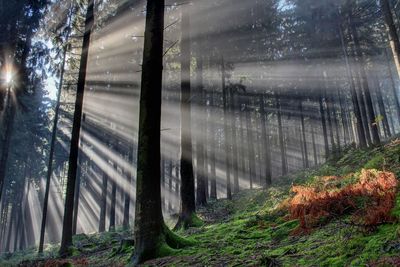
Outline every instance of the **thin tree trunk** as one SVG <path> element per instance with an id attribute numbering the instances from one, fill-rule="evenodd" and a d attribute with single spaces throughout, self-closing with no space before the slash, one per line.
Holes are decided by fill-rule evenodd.
<path id="1" fill-rule="evenodd" d="M 314 129 L 312 126 L 311 129 L 312 141 L 313 149 L 314 165 L 316 166 L 318 165 L 318 161 L 317 152 L 315 138 Z"/>
<path id="2" fill-rule="evenodd" d="M 9 150 L 11 143 L 11 138 L 13 133 L 14 123 L 16 111 L 16 106 L 14 97 L 11 89 L 9 86 L 7 94 L 6 107 L 6 111 L 5 127 L 6 127 L 3 140 L 2 141 L 2 150 L 0 160 L 0 200 L 2 197 L 3 189 L 7 171 L 7 165 L 9 154 Z"/>
<path id="3" fill-rule="evenodd" d="M 181 49 L 181 160 L 180 167 L 181 185 L 180 189 L 181 201 L 180 213 L 177 225 L 174 228 L 178 228 L 182 227 L 187 228 L 193 224 L 192 218 L 195 213 L 195 184 L 193 171 L 192 154 L 191 120 L 191 94 L 190 71 L 190 21 L 190 16 L 188 12 L 188 7 L 184 6 L 183 5 L 182 10 L 181 32 L 182 30 Z"/>
<path id="4" fill-rule="evenodd" d="M 237 107 L 236 102 L 236 98 L 234 93 L 231 89 L 231 92 L 229 92 L 230 111 L 231 119 L 231 125 L 232 143 L 232 160 L 233 182 L 233 191 L 234 193 L 238 193 L 240 189 L 239 185 L 238 168 L 238 149 L 237 145 L 238 143 L 236 129 L 237 131 L 236 120 L 236 109 Z"/>
<path id="5" fill-rule="evenodd" d="M 380 84 L 380 83 L 376 75 L 373 72 L 372 76 L 375 84 L 375 90 L 380 114 L 382 117 L 382 123 L 384 132 L 386 137 L 391 137 L 391 131 L 389 125 L 388 119 L 388 115 L 386 111 L 382 94 L 382 90 Z"/>
<path id="6" fill-rule="evenodd" d="M 395 107 L 397 114 L 399 123 L 400 121 L 400 101 L 396 90 L 396 86 L 392 72 L 391 64 L 390 63 L 388 54 L 386 48 L 384 48 L 385 58 L 386 56 L 386 62 L 388 70 L 389 78 L 390 78 L 391 88 L 393 92 L 393 96 L 395 101 Z"/>
<path id="7" fill-rule="evenodd" d="M 299 104 L 299 109 L 301 121 L 301 126 L 303 149 L 304 153 L 304 157 L 305 167 L 307 168 L 309 167 L 308 152 L 306 136 L 305 130 L 306 132 L 305 125 L 304 111 L 303 108 L 302 99 L 300 99 Z"/>
<path id="8" fill-rule="evenodd" d="M 73 207 L 75 191 L 75 187 L 78 163 L 79 146 L 80 132 L 82 116 L 84 93 L 86 78 L 86 72 L 88 60 L 91 33 L 94 21 L 94 0 L 89 0 L 85 21 L 85 29 L 82 48 L 81 58 L 77 88 L 75 107 L 72 131 L 70 150 L 68 175 L 64 214 L 61 243 L 59 254 L 62 256 L 68 256 L 71 252 L 69 248 L 72 246 L 72 235 Z"/>
<path id="9" fill-rule="evenodd" d="M 384 17 L 385 23 L 387 30 L 390 44 L 394 58 L 394 60 L 397 70 L 400 79 L 400 42 L 399 37 L 397 33 L 396 27 L 394 23 L 393 16 L 390 9 L 390 5 L 388 0 L 379 0 L 380 6 Z"/>
<path id="10" fill-rule="evenodd" d="M 232 198 L 230 174 L 231 164 L 230 158 L 231 152 L 231 144 L 232 142 L 228 124 L 228 116 L 229 104 L 228 99 L 229 97 L 227 89 L 225 83 L 225 74 L 225 63 L 223 57 L 221 59 L 222 85 L 223 98 L 224 118 L 224 135 L 225 151 L 226 173 L 226 189 L 227 199 L 231 199 Z"/>
<path id="11" fill-rule="evenodd" d="M 205 173 L 205 165 L 204 156 L 205 152 L 202 137 L 203 132 L 199 131 L 197 140 L 196 144 L 197 164 L 197 182 L 196 201 L 198 206 L 206 205 L 207 201 L 206 190 Z M 203 77 L 203 59 L 201 55 L 198 55 L 197 58 L 196 81 L 198 90 L 198 108 L 203 109 L 204 105 L 204 100 Z M 198 125 L 199 129 L 205 129 L 205 124 L 203 123 L 204 119 L 203 113 L 199 110 L 200 117 L 198 120 Z"/>
<path id="12" fill-rule="evenodd" d="M 371 141 L 374 144 L 380 144 L 380 139 L 376 123 L 375 122 L 375 113 L 373 108 L 372 99 L 370 93 L 369 87 L 365 70 L 365 64 L 362 53 L 358 35 L 357 31 L 350 15 L 349 21 L 355 47 L 355 54 L 358 59 L 357 61 L 360 63 L 359 70 L 361 78 L 362 87 L 364 91 L 366 103 L 366 111 L 369 115 L 364 117 L 366 117 L 368 123 L 367 123 L 366 127 L 371 128 L 371 134 L 372 132 Z"/>
<path id="13" fill-rule="evenodd" d="M 108 176 L 105 171 L 103 171 L 102 184 L 102 188 L 100 204 L 100 208 L 99 225 L 99 231 L 100 233 L 105 231 L 106 215 L 107 200 L 108 186 Z"/>
<path id="14" fill-rule="evenodd" d="M 326 120 L 324 107 L 323 102 L 323 97 L 321 92 L 318 100 L 319 102 L 319 108 L 321 119 L 322 128 L 323 132 L 324 147 L 325 153 L 325 158 L 328 158 L 330 154 L 329 147 L 327 129 Z"/>
<path id="15" fill-rule="evenodd" d="M 341 45 L 343 54 L 345 61 L 346 66 L 347 76 L 349 80 L 351 97 L 352 97 L 353 109 L 354 114 L 356 119 L 355 124 L 356 122 L 357 134 L 358 138 L 360 147 L 366 147 L 367 145 L 367 141 L 366 132 L 364 128 L 364 123 L 362 114 L 359 100 L 358 100 L 356 87 L 354 83 L 354 79 L 350 65 L 345 41 L 343 32 L 342 28 L 338 22 L 338 27 L 341 41 Z"/>
<path id="16" fill-rule="evenodd" d="M 279 142 L 281 153 L 281 161 L 282 171 L 282 175 L 286 175 L 288 170 L 287 167 L 285 152 L 285 148 L 283 132 L 282 126 L 281 109 L 280 98 L 277 94 L 276 97 L 276 105 L 278 124 L 278 128 Z"/>
<path id="17" fill-rule="evenodd" d="M 43 252 L 45 232 L 47 216 L 48 203 L 50 187 L 52 173 L 53 171 L 53 166 L 54 152 L 57 135 L 57 131 L 60 111 L 61 99 L 62 88 L 64 84 L 64 78 L 67 49 L 68 48 L 64 47 L 63 52 L 62 62 L 60 70 L 60 76 L 55 110 L 50 147 L 47 169 L 46 183 L 44 199 L 42 213 L 42 218 L 40 234 L 39 246 L 38 253 L 42 253 Z M 69 20 L 68 27 L 70 27 L 71 23 L 71 18 L 72 8 L 70 7 L 69 15 L 68 20 Z M 70 29 L 66 34 L 66 38 L 65 43 L 68 45 L 70 33 Z"/>
<path id="18" fill-rule="evenodd" d="M 255 179 L 255 172 L 256 168 L 255 163 L 254 140 L 253 135 L 253 131 L 251 121 L 252 119 L 250 107 L 250 103 L 249 96 L 246 102 L 247 102 L 245 107 L 246 117 L 247 138 L 248 151 L 249 169 L 249 175 L 250 189 L 254 188 L 253 187 L 253 182 Z"/>
<path id="19" fill-rule="evenodd" d="M 265 180 L 263 183 L 264 187 L 266 188 L 271 185 L 272 181 L 271 164 L 270 144 L 269 143 L 269 135 L 267 135 L 267 113 L 265 108 L 264 97 L 265 96 L 260 96 L 260 102 L 261 122 L 261 129 L 263 148 L 263 157 L 265 166 L 264 167 L 264 171 L 263 175 L 265 176 Z"/>
<path id="20" fill-rule="evenodd" d="M 125 190 L 124 197 L 124 202 L 123 221 L 123 229 L 129 229 L 129 222 L 130 204 L 131 200 L 130 195 L 130 190 L 132 181 L 132 177 L 133 175 L 130 171 L 127 176 L 127 182 L 129 186 L 126 188 L 123 189 Z M 131 147 L 129 151 L 129 152 L 128 160 L 131 165 L 133 162 L 133 147 Z M 171 175 L 170 178 L 171 180 Z"/>
<path id="21" fill-rule="evenodd" d="M 217 146 L 216 137 L 215 127 L 215 123 L 212 119 L 209 123 L 209 126 L 211 134 L 211 140 L 210 145 L 211 143 L 210 152 L 210 157 L 209 155 L 211 173 L 210 182 L 210 198 L 213 199 L 217 199 L 217 193 L 216 174 L 215 151 Z M 210 100 L 210 117 L 212 117 L 214 106 L 214 91 L 211 95 Z"/>

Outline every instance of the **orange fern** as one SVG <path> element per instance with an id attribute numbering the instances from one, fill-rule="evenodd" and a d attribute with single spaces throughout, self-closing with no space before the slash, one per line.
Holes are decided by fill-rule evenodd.
<path id="1" fill-rule="evenodd" d="M 292 186 L 291 191 L 296 194 L 289 200 L 289 207 L 290 219 L 299 219 L 300 223 L 300 228 L 295 232 L 303 232 L 317 225 L 322 218 L 326 218 L 333 217 L 344 214 L 353 214 L 353 220 L 361 225 L 368 226 L 372 226 L 391 221 L 394 219 L 390 213 L 394 206 L 398 186 L 398 182 L 394 174 L 390 172 L 381 172 L 374 170 L 366 170 L 364 169 L 354 182 L 340 187 L 340 183 L 334 183 L 343 181 L 349 177 L 338 177 L 334 176 L 320 177 L 318 186 Z"/>

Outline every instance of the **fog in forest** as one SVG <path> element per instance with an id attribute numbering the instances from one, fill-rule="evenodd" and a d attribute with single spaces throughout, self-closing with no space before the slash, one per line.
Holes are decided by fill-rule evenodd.
<path id="1" fill-rule="evenodd" d="M 161 201 L 164 218 L 176 222 L 180 213 L 182 164 L 192 164 L 196 204 L 200 206 L 211 200 L 229 198 L 246 189 L 267 188 L 285 181 L 287 175 L 300 170 L 318 166 L 352 146 L 365 147 L 376 145 L 389 139 L 400 132 L 400 50 L 385 21 L 385 14 L 378 1 L 364 0 L 247 0 L 204 0 L 200 1 L 167 1 L 165 7 L 163 54 L 161 128 Z M 0 1 L 1 111 L 0 177 L 2 189 L 0 204 L 0 252 L 11 252 L 39 245 L 41 231 L 45 225 L 44 245 L 61 241 L 64 210 L 67 189 L 71 136 L 80 74 L 82 48 L 88 4 L 93 3 L 93 24 L 90 33 L 79 141 L 72 230 L 74 234 L 102 232 L 134 225 L 135 211 L 139 121 L 141 84 L 146 11 L 146 1 L 108 0 L 100 1 L 39 1 Z M 391 3 L 394 31 L 399 34 L 400 6 L 397 1 L 387 1 Z M 47 182 L 48 189 L 47 219 L 42 223 Z"/>

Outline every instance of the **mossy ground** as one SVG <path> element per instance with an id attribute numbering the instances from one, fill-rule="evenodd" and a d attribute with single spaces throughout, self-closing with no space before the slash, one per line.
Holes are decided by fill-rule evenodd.
<path id="1" fill-rule="evenodd" d="M 317 168 L 305 170 L 282 178 L 267 190 L 243 190 L 230 201 L 224 200 L 213 201 L 199 211 L 199 217 L 204 222 L 202 226 L 178 231 L 177 234 L 194 241 L 191 245 L 182 249 L 174 250 L 174 255 L 161 258 L 146 262 L 144 266 L 367 266 L 396 266 L 400 261 L 400 223 L 385 224 L 372 229 L 365 229 L 352 225 L 348 217 L 344 216 L 325 222 L 306 235 L 290 235 L 298 225 L 297 220 L 287 221 L 285 212 L 279 209 L 280 204 L 290 195 L 289 190 L 291 184 L 309 184 L 315 182 L 315 176 L 334 175 L 341 176 L 359 171 L 363 168 L 372 168 L 394 172 L 400 178 L 400 140 L 381 146 L 363 150 L 348 148 L 342 156 L 330 159 L 327 163 Z M 67 260 L 75 266 L 126 266 L 134 248 L 127 246 L 121 248 L 121 239 L 131 238 L 132 233 L 128 231 L 115 231 L 117 232 L 92 235 L 79 235 L 74 238 L 75 256 Z M 24 266 L 44 266 L 45 261 L 38 261 L 32 249 L 10 255 L 4 255 L 0 261 L 0 266 L 13 266 L 25 259 Z M 56 256 L 57 246 L 48 248 L 44 256 L 48 260 Z M 400 218 L 400 194 L 398 194 L 393 214 Z"/>

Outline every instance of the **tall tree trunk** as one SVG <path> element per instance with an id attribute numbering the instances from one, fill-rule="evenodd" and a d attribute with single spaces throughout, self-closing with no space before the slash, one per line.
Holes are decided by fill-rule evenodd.
<path id="1" fill-rule="evenodd" d="M 105 231 L 106 217 L 107 198 L 108 188 L 108 176 L 105 171 L 103 171 L 102 182 L 102 187 L 100 203 L 100 207 L 99 224 L 99 231 L 100 233 Z"/>
<path id="2" fill-rule="evenodd" d="M 318 97 L 320 116 L 321 116 L 321 121 L 323 133 L 324 146 L 325 158 L 328 158 L 330 154 L 329 147 L 328 136 L 327 129 L 325 112 L 323 103 L 324 101 L 322 94 L 322 92 L 320 92 L 319 99 Z"/>
<path id="3" fill-rule="evenodd" d="M 52 173 L 53 171 L 53 166 L 54 152 L 57 135 L 57 131 L 58 125 L 61 100 L 62 87 L 63 87 L 67 49 L 64 47 L 63 52 L 62 64 L 60 70 L 60 78 L 58 87 L 58 91 L 55 110 L 52 132 L 48 162 L 45 191 L 43 206 L 42 213 L 42 218 L 40 234 L 39 247 L 38 252 L 41 253 L 43 252 L 45 232 L 47 216 L 48 203 L 50 187 Z M 68 39 L 70 34 L 68 31 L 66 43 L 68 43 Z"/>
<path id="4" fill-rule="evenodd" d="M 200 109 L 199 111 L 200 117 L 198 120 L 198 126 L 201 130 L 198 132 L 198 136 L 196 144 L 197 164 L 197 182 L 196 201 L 198 206 L 206 205 L 207 201 L 206 190 L 206 177 L 204 154 L 205 154 L 203 140 L 203 130 L 206 126 L 203 121 L 206 119 Z M 198 108 L 203 109 L 205 105 L 204 97 L 203 80 L 203 60 L 202 55 L 198 55 L 197 58 L 196 81 L 197 88 L 198 94 Z"/>
<path id="5" fill-rule="evenodd" d="M 111 203 L 110 208 L 109 227 L 109 231 L 113 231 L 115 230 L 116 222 L 116 199 L 117 189 L 117 185 L 116 181 L 117 177 L 113 177 L 111 181 Z M 118 167 L 115 161 L 114 164 L 114 169 L 117 174 L 118 171 Z"/>
<path id="6" fill-rule="evenodd" d="M 301 123 L 302 141 L 303 145 L 304 157 L 305 167 L 307 168 L 309 167 L 308 152 L 306 136 L 305 130 L 306 132 L 305 125 L 304 111 L 303 108 L 302 99 L 300 99 L 299 104 L 299 108 Z"/>
<path id="7" fill-rule="evenodd" d="M 389 0 L 379 0 L 380 6 L 384 17 L 385 23 L 387 30 L 390 44 L 394 58 L 394 60 L 397 70 L 400 79 L 400 42 L 394 22 L 392 13 L 390 7 Z"/>
<path id="8" fill-rule="evenodd" d="M 130 205 L 131 199 L 130 197 L 132 178 L 133 175 L 130 171 L 127 175 L 127 182 L 129 186 L 126 188 L 123 189 L 125 190 L 124 197 L 124 202 L 123 221 L 123 229 L 129 229 L 129 221 Z M 129 151 L 128 158 L 129 163 L 132 164 L 133 162 L 133 147 L 131 147 Z"/>
<path id="9" fill-rule="evenodd" d="M 217 145 L 216 139 L 215 122 L 212 120 L 209 121 L 210 135 L 210 153 L 209 157 L 210 165 L 210 175 L 211 173 L 210 182 L 210 198 L 213 199 L 217 199 L 217 195 L 216 170 L 216 165 L 215 160 L 216 156 L 215 153 Z M 215 107 L 214 106 L 214 92 L 211 93 L 209 104 L 210 102 L 210 120 L 213 116 L 212 115 Z"/>
<path id="10" fill-rule="evenodd" d="M 80 199 L 80 187 L 82 175 L 83 174 L 82 169 L 82 161 L 83 155 L 82 153 L 79 157 L 78 172 L 76 180 L 75 189 L 74 207 L 73 210 L 73 226 L 72 231 L 73 235 L 76 235 L 78 219 L 79 197 Z"/>
<path id="11" fill-rule="evenodd" d="M 169 159 L 168 168 L 168 191 L 170 196 L 173 196 L 173 164 L 171 159 Z M 169 197 L 168 202 L 168 211 L 171 212 L 172 212 L 172 208 L 173 198 L 171 197 Z"/>
<path id="12" fill-rule="evenodd" d="M 190 24 L 190 16 L 188 6 L 182 6 L 182 10 L 181 29 L 182 33 L 181 44 L 181 154 L 180 167 L 181 185 L 180 189 L 181 197 L 181 203 L 179 219 L 175 228 L 185 227 L 186 228 L 193 225 L 193 217 L 195 213 L 195 184 L 193 171 L 192 154 L 191 119 L 191 93 L 190 70 L 191 55 Z"/>
<path id="13" fill-rule="evenodd" d="M 228 119 L 229 103 L 228 99 L 229 97 L 229 93 L 226 87 L 225 67 L 225 63 L 223 57 L 221 59 L 222 86 L 223 98 L 224 120 L 224 137 L 225 151 L 226 173 L 226 189 L 227 199 L 231 199 L 232 197 L 231 186 L 231 179 L 230 175 L 231 165 L 231 156 L 230 158 L 231 152 L 231 143 L 232 143 L 230 131 L 228 124 Z"/>
<path id="14" fill-rule="evenodd" d="M 81 123 L 86 75 L 89 51 L 91 33 L 94 21 L 94 0 L 89 0 L 85 21 L 85 29 L 82 48 L 76 97 L 75 107 L 72 131 L 70 148 L 68 176 L 66 194 L 61 243 L 59 254 L 62 256 L 66 256 L 70 255 L 70 248 L 72 245 L 72 241 L 73 207 L 75 191 L 75 187 L 78 163 L 79 145 Z"/>
<path id="15" fill-rule="evenodd" d="M 353 110 L 356 120 L 357 136 L 361 147 L 366 147 L 367 143 L 362 120 L 361 112 L 359 104 L 357 97 L 356 88 L 355 89 L 354 79 L 350 65 L 347 51 L 346 46 L 345 38 L 342 27 L 340 23 L 340 18 L 341 14 L 339 9 L 337 17 L 337 25 L 338 31 L 340 38 L 340 43 L 346 67 L 347 77 L 349 83 L 351 96 L 353 105 Z"/>
<path id="16" fill-rule="evenodd" d="M 331 144 L 331 151 L 333 151 L 333 153 L 337 153 L 336 148 L 334 137 L 333 123 L 332 120 L 332 101 L 331 97 L 327 95 L 326 89 L 325 92 L 325 96 L 327 111 L 327 116 L 329 131 L 330 140 Z"/>
<path id="17" fill-rule="evenodd" d="M 236 129 L 236 109 L 237 107 L 236 102 L 236 98 L 233 90 L 232 89 L 229 93 L 229 101 L 231 121 L 231 137 L 232 143 L 231 141 L 232 147 L 232 160 L 233 182 L 233 191 L 234 193 L 238 193 L 240 189 L 239 187 L 238 166 L 238 149 L 237 145 L 238 143 Z"/>
<path id="18" fill-rule="evenodd" d="M 264 187 L 266 188 L 271 185 L 272 181 L 271 164 L 271 158 L 270 149 L 269 136 L 267 133 L 267 113 L 265 107 L 265 101 L 264 96 L 260 96 L 259 99 L 260 103 L 261 121 L 261 129 L 263 148 L 263 154 L 264 164 L 264 172 L 262 175 L 266 178 L 263 182 Z"/>
<path id="19" fill-rule="evenodd" d="M 16 112 L 16 105 L 13 92 L 9 86 L 6 98 L 6 106 L 5 123 L 4 121 L 5 129 L 4 136 L 2 142 L 2 147 L 1 145 L 2 150 L 0 158 L 0 200 L 2 197 L 3 189 L 7 171 L 7 165 L 9 154 L 9 150 L 11 143 L 11 139 L 13 131 Z"/>
<path id="20" fill-rule="evenodd" d="M 364 91 L 366 103 L 366 110 L 368 114 L 367 121 L 368 121 L 368 125 L 371 129 L 372 136 L 371 140 L 373 144 L 380 144 L 380 139 L 376 123 L 375 122 L 375 113 L 373 107 L 372 100 L 365 70 L 365 64 L 358 35 L 357 31 L 350 15 L 349 20 L 350 26 L 352 33 L 353 39 L 355 46 L 355 54 L 358 59 L 357 61 L 360 63 L 359 68 L 360 75 L 362 85 L 361 85 Z"/>
<path id="21" fill-rule="evenodd" d="M 286 175 L 288 170 L 286 161 L 285 150 L 285 146 L 283 133 L 282 124 L 282 120 L 281 116 L 282 112 L 281 109 L 280 96 L 276 95 L 276 108 L 277 112 L 278 128 L 279 142 L 281 153 L 281 161 L 282 171 L 282 175 Z"/>
<path id="22" fill-rule="evenodd" d="M 147 3 L 142 72 L 140 100 L 139 130 L 136 192 L 135 229 L 134 237 L 135 239 L 135 248 L 132 260 L 132 265 L 137 265 L 149 259 L 159 256 L 161 252 L 167 252 L 169 246 L 175 248 L 182 246 L 182 242 L 177 241 L 165 224 L 162 215 L 161 198 L 160 171 L 161 149 L 160 145 L 162 84 L 162 77 L 164 16 L 165 0 L 147 1 Z M 186 102 L 190 99 L 183 97 Z M 194 197 L 194 183 L 192 191 Z M 186 175 L 187 171 L 182 173 Z M 186 191 L 181 191 L 186 194 Z"/>
<path id="23" fill-rule="evenodd" d="M 251 121 L 252 121 L 251 111 L 250 102 L 250 97 L 247 97 L 247 101 L 246 102 L 244 111 L 246 112 L 246 118 L 247 138 L 248 153 L 249 167 L 249 175 L 250 189 L 254 188 L 253 187 L 253 180 L 254 182 L 256 177 L 255 170 L 256 172 L 255 160 L 254 141 L 252 125 Z"/>
<path id="24" fill-rule="evenodd" d="M 397 114 L 399 123 L 400 121 L 400 101 L 398 96 L 394 79 L 392 72 L 391 64 L 390 63 L 388 53 L 386 48 L 384 48 L 384 52 L 385 54 L 386 60 L 385 60 L 387 65 L 391 88 L 392 89 L 395 103 L 395 107 Z"/>
<path id="25" fill-rule="evenodd" d="M 244 119 L 245 121 L 244 114 L 242 114 L 246 111 L 242 109 L 242 105 L 240 104 L 239 114 L 240 126 L 240 171 L 241 169 L 240 173 L 242 177 L 242 178 L 247 176 L 245 159 L 246 159 L 245 147 L 244 142 Z"/>
<path id="26" fill-rule="evenodd" d="M 318 161 L 317 152 L 315 138 L 314 129 L 312 126 L 311 129 L 312 141 L 313 149 L 314 165 L 316 166 L 318 165 Z"/>
<path id="27" fill-rule="evenodd" d="M 382 90 L 378 78 L 375 73 L 371 73 L 372 78 L 373 78 L 376 96 L 380 114 L 382 117 L 382 126 L 384 133 L 386 137 L 391 137 L 391 131 L 389 126 L 388 117 L 385 107 L 383 98 L 382 94 Z"/>

